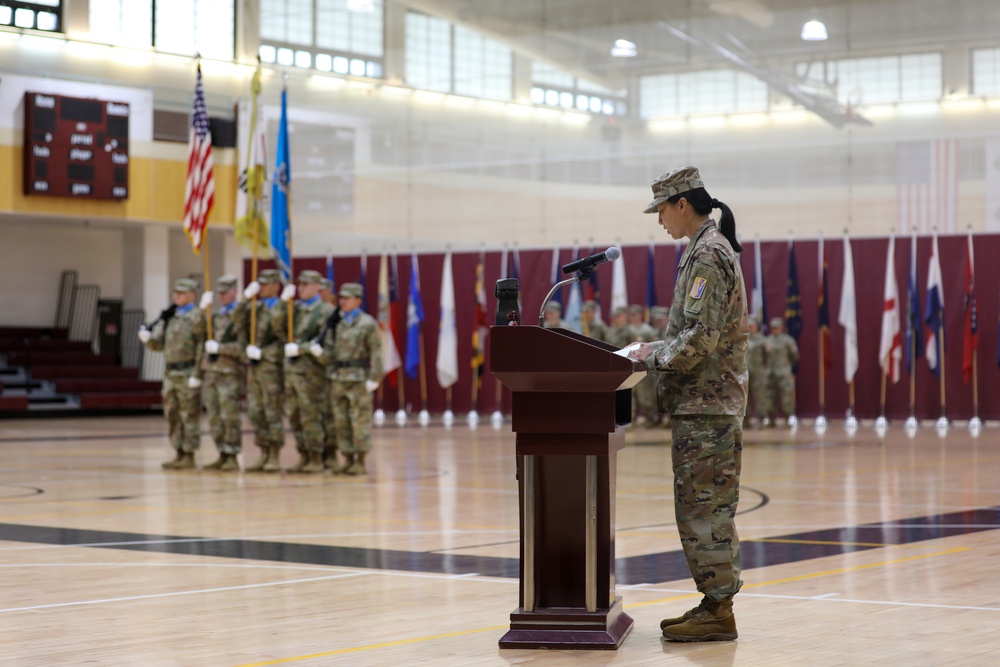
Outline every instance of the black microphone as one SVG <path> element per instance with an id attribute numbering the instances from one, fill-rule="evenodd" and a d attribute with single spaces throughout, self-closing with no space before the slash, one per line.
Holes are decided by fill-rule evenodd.
<path id="1" fill-rule="evenodd" d="M 562 267 L 562 273 L 567 274 L 590 270 L 596 266 L 605 262 L 614 261 L 620 258 L 621 254 L 620 248 L 614 247 L 610 247 L 605 251 L 567 264 Z"/>

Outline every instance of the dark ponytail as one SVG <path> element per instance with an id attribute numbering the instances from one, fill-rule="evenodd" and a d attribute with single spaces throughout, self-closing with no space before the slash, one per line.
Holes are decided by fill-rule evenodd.
<path id="1" fill-rule="evenodd" d="M 682 198 L 686 199 L 698 214 L 707 216 L 711 214 L 712 210 L 718 208 L 722 212 L 719 223 L 720 232 L 724 235 L 736 253 L 741 253 L 743 249 L 736 236 L 735 219 L 731 210 L 727 204 L 711 197 L 704 188 L 697 188 L 671 197 L 668 201 L 673 203 Z"/>

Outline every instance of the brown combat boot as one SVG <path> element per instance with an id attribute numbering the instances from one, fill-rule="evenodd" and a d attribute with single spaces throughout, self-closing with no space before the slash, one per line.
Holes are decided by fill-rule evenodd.
<path id="1" fill-rule="evenodd" d="M 271 455 L 270 452 L 272 448 L 266 447 L 261 447 L 259 459 L 254 464 L 245 468 L 246 472 L 260 472 L 265 470 L 265 465 Z"/>
<path id="2" fill-rule="evenodd" d="M 325 470 L 336 471 L 338 465 L 337 448 L 324 448 L 322 460 Z"/>
<path id="3" fill-rule="evenodd" d="M 300 473 L 319 473 L 325 470 L 322 459 L 322 452 L 312 451 L 306 452 L 307 463 L 301 467 Z"/>
<path id="4" fill-rule="evenodd" d="M 728 598 L 722 601 L 707 603 L 704 607 L 695 612 L 690 618 L 678 624 L 668 625 L 662 630 L 663 637 L 671 641 L 686 642 L 717 641 L 729 641 L 734 640 L 738 637 L 734 615 L 732 598 Z"/>
<path id="5" fill-rule="evenodd" d="M 209 464 L 203 466 L 203 469 L 208 470 L 218 470 L 222 468 L 226 461 L 229 455 L 220 452 L 219 456 L 217 460 Z"/>
<path id="6" fill-rule="evenodd" d="M 184 452 L 173 466 L 173 469 L 178 470 L 186 470 L 195 469 L 196 465 L 194 452 Z"/>
<path id="7" fill-rule="evenodd" d="M 263 472 L 280 472 L 280 447 L 272 447 L 267 449 L 267 456 L 263 464 Z"/>
<path id="8" fill-rule="evenodd" d="M 345 469 L 345 474 L 352 475 L 361 475 L 366 474 L 365 459 L 365 453 L 357 453 L 357 459 Z"/>
<path id="9" fill-rule="evenodd" d="M 175 458 L 169 461 L 166 461 L 161 464 L 162 469 L 175 469 L 178 462 L 182 460 L 183 455 L 183 451 L 179 450 L 175 450 Z"/>
<path id="10" fill-rule="evenodd" d="M 704 596 L 699 605 L 686 612 L 681 616 L 664 619 L 660 622 L 661 631 L 668 626 L 679 624 L 691 618 L 696 614 L 706 608 L 712 603 L 711 599 Z"/>
<path id="11" fill-rule="evenodd" d="M 240 470 L 239 462 L 236 454 L 226 454 L 222 463 L 218 470 L 225 472 L 238 471 Z"/>
<path id="12" fill-rule="evenodd" d="M 293 466 L 286 471 L 292 473 L 299 473 L 303 472 L 304 467 L 309 463 L 310 459 L 310 452 L 306 451 L 299 451 L 300 457 L 298 462 Z"/>
<path id="13" fill-rule="evenodd" d="M 351 474 L 348 472 L 351 467 L 355 465 L 355 454 L 351 453 L 352 454 L 345 454 L 345 463 L 334 471 L 335 474 Z"/>

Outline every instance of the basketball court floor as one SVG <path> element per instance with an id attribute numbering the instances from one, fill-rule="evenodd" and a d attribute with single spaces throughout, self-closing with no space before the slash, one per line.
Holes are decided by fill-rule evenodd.
<path id="1" fill-rule="evenodd" d="M 867 424 L 852 438 L 835 422 L 822 438 L 810 428 L 746 432 L 739 516 L 745 585 L 734 606 L 740 637 L 735 643 L 679 644 L 661 642 L 658 622 L 699 602 L 682 557 L 673 520 L 669 430 L 631 429 L 628 447 L 619 453 L 616 535 L 618 593 L 636 626 L 618 651 L 499 650 L 497 644 L 518 601 L 518 505 L 513 433 L 485 426 L 377 428 L 367 478 L 162 471 L 159 462 L 171 457 L 162 417 L 141 417 L 0 421 L 0 664 L 11 667 L 76 665 L 261 667 L 267 665 L 321 666 L 664 665 L 727 666 L 996 665 L 1000 654 L 1000 429 L 990 424 L 976 439 L 958 424 L 942 437 L 928 423 L 911 439 L 897 423 L 881 441 Z M 214 461 L 215 449 L 206 433 L 198 462 Z M 247 432 L 244 464 L 258 455 Z M 283 464 L 297 460 L 290 437 Z"/>

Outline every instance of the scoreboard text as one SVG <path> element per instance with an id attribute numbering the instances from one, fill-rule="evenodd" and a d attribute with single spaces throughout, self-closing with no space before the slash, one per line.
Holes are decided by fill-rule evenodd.
<path id="1" fill-rule="evenodd" d="M 128 167 L 129 105 L 125 103 L 26 92 L 24 99 L 25 114 L 24 157 L 24 191 L 26 195 L 39 194 L 85 198 L 122 200 L 128 197 Z"/>

